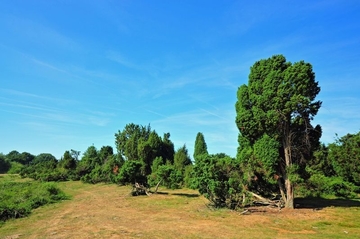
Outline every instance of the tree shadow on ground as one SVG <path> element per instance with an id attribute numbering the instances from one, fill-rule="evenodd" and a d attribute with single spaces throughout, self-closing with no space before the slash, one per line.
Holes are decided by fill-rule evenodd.
<path id="1" fill-rule="evenodd" d="M 183 197 L 193 198 L 200 197 L 200 194 L 194 193 L 175 193 L 161 192 L 157 191 L 156 193 L 152 192 L 152 193 L 162 195 L 171 195 Z"/>
<path id="2" fill-rule="evenodd" d="M 172 195 L 186 197 L 192 198 L 201 196 L 199 194 L 185 193 L 173 193 Z"/>
<path id="3" fill-rule="evenodd" d="M 176 193 L 162 192 L 158 192 L 160 191 L 156 192 L 155 194 L 164 195 L 171 195 L 184 197 L 193 198 L 201 196 L 199 195 L 201 194 L 185 193 Z"/>
<path id="4" fill-rule="evenodd" d="M 296 198 L 295 201 L 295 208 L 298 208 L 320 210 L 327 207 L 360 207 L 360 202 L 358 198 L 356 199 L 327 199 L 315 197 L 310 197 L 308 198 Z"/>
<path id="5" fill-rule="evenodd" d="M 154 194 L 165 195 L 169 195 L 169 193 L 167 192 L 162 192 L 158 191 Z"/>

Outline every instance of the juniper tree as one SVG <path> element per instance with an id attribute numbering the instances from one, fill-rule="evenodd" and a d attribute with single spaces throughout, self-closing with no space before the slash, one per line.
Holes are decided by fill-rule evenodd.
<path id="1" fill-rule="evenodd" d="M 276 180 L 285 203 L 285 207 L 294 208 L 294 183 L 298 178 L 299 169 L 306 163 L 314 149 L 318 147 L 321 130 L 320 126 L 313 127 L 311 122 L 321 106 L 321 101 L 314 100 L 320 91 L 311 64 L 302 61 L 294 63 L 287 62 L 284 56 L 276 55 L 270 58 L 258 61 L 251 67 L 248 84 L 240 86 L 237 93 L 236 112 L 236 123 L 240 132 L 239 137 L 238 159 L 248 170 L 248 175 L 252 175 L 255 179 L 259 179 L 258 175 L 271 184 Z M 276 151 L 271 150 L 271 157 L 267 152 L 278 144 Z"/>

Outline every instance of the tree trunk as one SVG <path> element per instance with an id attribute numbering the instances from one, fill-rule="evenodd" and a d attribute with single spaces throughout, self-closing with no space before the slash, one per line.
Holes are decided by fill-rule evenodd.
<path id="1" fill-rule="evenodd" d="M 293 185 L 288 176 L 289 176 L 288 173 L 286 169 L 292 166 L 291 144 L 291 137 L 290 130 L 287 128 L 290 126 L 287 126 L 286 132 L 285 134 L 283 143 L 285 160 L 285 168 L 284 177 L 286 194 L 285 207 L 285 208 L 289 208 L 294 209 L 294 194 Z"/>
<path id="2" fill-rule="evenodd" d="M 293 186 L 290 180 L 288 179 L 290 178 L 286 178 L 285 180 L 286 194 L 285 208 L 289 208 L 294 209 L 294 193 Z"/>
<path id="3" fill-rule="evenodd" d="M 278 179 L 278 183 L 280 191 L 281 197 L 284 202 L 286 202 L 286 196 L 285 192 L 286 190 L 284 188 L 280 178 Z"/>

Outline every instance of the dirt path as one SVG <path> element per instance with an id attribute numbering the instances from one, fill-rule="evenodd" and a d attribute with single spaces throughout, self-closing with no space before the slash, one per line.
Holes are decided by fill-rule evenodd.
<path id="1" fill-rule="evenodd" d="M 282 214 L 275 212 L 269 214 L 261 213 L 249 216 L 242 216 L 236 213 L 225 210 L 213 211 L 206 207 L 206 199 L 197 195 L 197 191 L 189 190 L 166 191 L 156 195 L 136 197 L 129 196 L 130 189 L 126 187 L 119 187 L 115 185 L 90 185 L 79 182 L 68 182 L 60 185 L 67 193 L 74 196 L 71 200 L 37 209 L 29 217 L 8 222 L 0 230 L 0 238 L 37 238 L 151 238 L 253 238 L 257 237 L 266 238 L 273 238 L 274 234 L 279 238 L 287 238 L 281 236 L 292 234 L 291 238 L 307 238 L 317 232 L 308 226 L 300 227 L 295 230 L 291 226 L 291 221 L 295 220 L 299 221 L 303 220 L 316 222 L 325 218 L 323 211 L 316 212 L 305 210 Z M 285 221 L 290 225 L 286 227 L 287 232 L 283 230 Z M 265 231 L 263 230 L 265 226 L 269 228 Z"/>

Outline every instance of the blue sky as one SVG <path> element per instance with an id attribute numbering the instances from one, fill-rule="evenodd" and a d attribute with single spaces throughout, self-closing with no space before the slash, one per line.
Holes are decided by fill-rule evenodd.
<path id="1" fill-rule="evenodd" d="M 317 99 L 323 100 L 323 106 L 314 121 L 323 127 L 322 143 L 334 142 L 336 132 L 340 136 L 350 133 L 357 133 L 360 129 L 360 4 L 358 0 L 290 1 L 164 1 L 105 1 L 69 1 L 26 1 L 12 0 L 0 2 L 0 128 L 1 136 L 0 151 L 6 154 L 12 150 L 29 152 L 36 155 L 40 153 L 51 153 L 59 159 L 66 150 L 74 149 L 83 152 L 92 144 L 99 149 L 106 144 L 115 147 L 115 133 L 129 123 L 149 125 L 160 135 L 169 131 L 176 148 L 186 145 L 192 156 L 194 143 L 197 132 L 203 132 L 210 153 L 224 152 L 232 156 L 236 155 L 238 129 L 235 124 L 235 105 L 237 88 L 248 81 L 249 68 L 255 61 L 283 53 L 288 61 L 294 62 L 303 60 L 312 64 L 322 90 Z"/>

